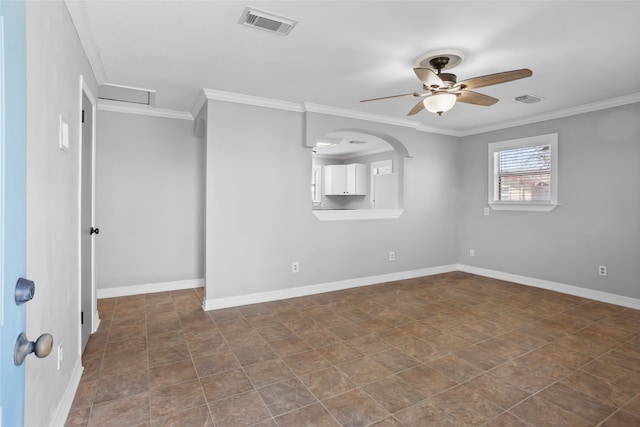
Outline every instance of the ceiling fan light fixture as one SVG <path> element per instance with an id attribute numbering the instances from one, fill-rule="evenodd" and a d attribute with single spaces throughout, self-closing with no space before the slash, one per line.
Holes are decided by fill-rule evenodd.
<path id="1" fill-rule="evenodd" d="M 442 92 L 440 93 L 436 93 L 424 99 L 423 103 L 427 111 L 434 113 L 440 116 L 443 113 L 448 111 L 452 109 L 455 104 L 457 98 L 455 94 Z"/>

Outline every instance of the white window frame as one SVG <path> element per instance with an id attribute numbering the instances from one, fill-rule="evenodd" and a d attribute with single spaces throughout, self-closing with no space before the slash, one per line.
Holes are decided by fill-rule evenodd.
<path id="1" fill-rule="evenodd" d="M 558 201 L 558 133 L 547 134 L 531 137 L 496 142 L 488 144 L 488 205 L 495 210 L 522 211 L 550 211 L 559 206 Z M 497 180 L 498 182 L 497 156 L 500 151 L 536 146 L 549 145 L 551 151 L 550 186 L 550 201 L 500 201 L 497 193 L 498 189 Z"/>

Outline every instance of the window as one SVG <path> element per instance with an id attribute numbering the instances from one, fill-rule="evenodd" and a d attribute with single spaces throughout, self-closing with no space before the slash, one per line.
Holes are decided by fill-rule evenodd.
<path id="1" fill-rule="evenodd" d="M 558 205 L 557 200 L 557 133 L 514 140 L 498 142 L 489 144 L 489 205 L 495 210 L 513 210 L 550 211 Z"/>

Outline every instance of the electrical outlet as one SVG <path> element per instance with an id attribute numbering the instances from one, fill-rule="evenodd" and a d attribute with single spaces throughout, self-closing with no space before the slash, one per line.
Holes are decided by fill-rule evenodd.
<path id="1" fill-rule="evenodd" d="M 298 273 L 299 271 L 299 263 L 297 262 L 292 262 L 291 267 L 291 272 L 294 273 Z"/>
<path id="2" fill-rule="evenodd" d="M 602 265 L 598 267 L 598 272 L 600 276 L 607 276 L 607 266 L 602 266 Z"/>
<path id="3" fill-rule="evenodd" d="M 57 352 L 57 369 L 60 370 L 62 365 L 63 355 L 63 347 L 62 343 L 58 345 Z"/>
<path id="4" fill-rule="evenodd" d="M 474 257 L 475 255 L 475 251 L 474 249 L 470 249 L 469 251 L 469 255 L 470 257 Z"/>
<path id="5" fill-rule="evenodd" d="M 394 261 L 395 259 L 395 252 L 391 251 L 390 253 L 389 251 L 389 261 Z"/>

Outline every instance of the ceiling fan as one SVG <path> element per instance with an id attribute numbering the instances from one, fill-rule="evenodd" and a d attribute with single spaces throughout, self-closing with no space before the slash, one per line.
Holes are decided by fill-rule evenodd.
<path id="1" fill-rule="evenodd" d="M 409 111 L 408 116 L 414 115 L 424 109 L 439 115 L 451 109 L 455 105 L 456 101 L 475 105 L 490 106 L 496 103 L 499 99 L 469 90 L 499 84 L 532 76 L 532 71 L 528 69 L 521 69 L 497 73 L 473 78 L 458 82 L 455 74 L 441 72 L 448 66 L 450 60 L 450 56 L 437 56 L 430 59 L 429 63 L 433 69 L 419 67 L 413 69 L 417 77 L 422 83 L 424 91 L 367 99 L 359 102 L 365 102 L 388 99 L 406 96 L 411 96 L 423 98 Z"/>

